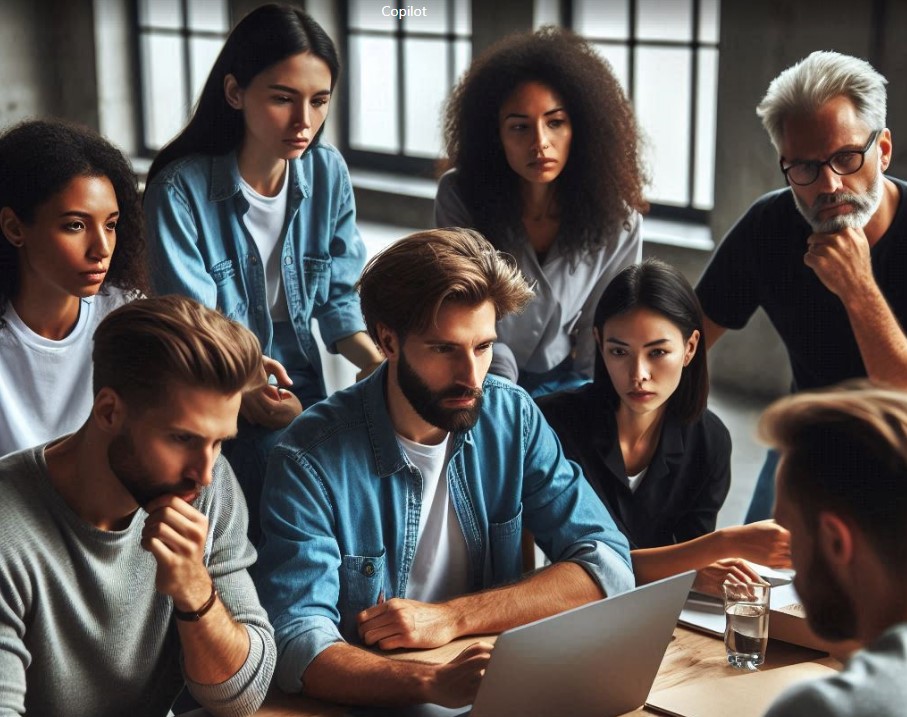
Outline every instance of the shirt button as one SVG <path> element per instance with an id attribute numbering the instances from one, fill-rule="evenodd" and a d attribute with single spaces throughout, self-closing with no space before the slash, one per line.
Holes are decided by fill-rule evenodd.
<path id="1" fill-rule="evenodd" d="M 292 257 L 288 256 L 287 255 L 284 259 L 284 264 L 286 265 L 290 265 L 292 262 Z"/>
<path id="2" fill-rule="evenodd" d="M 367 576 L 367 577 L 371 577 L 375 573 L 375 569 L 374 564 L 370 561 L 366 561 L 363 567 L 363 574 Z"/>
<path id="3" fill-rule="evenodd" d="M 253 265 L 256 264 L 257 264 L 257 257 L 253 255 L 250 255 L 250 260 Z"/>

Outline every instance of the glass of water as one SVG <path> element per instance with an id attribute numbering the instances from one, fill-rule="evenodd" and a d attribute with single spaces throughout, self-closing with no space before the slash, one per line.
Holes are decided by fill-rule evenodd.
<path id="1" fill-rule="evenodd" d="M 764 662 L 768 637 L 770 596 L 770 586 L 766 583 L 757 583 L 728 580 L 723 584 L 724 604 L 726 618 L 725 641 L 728 663 L 735 668 L 753 670 Z"/>

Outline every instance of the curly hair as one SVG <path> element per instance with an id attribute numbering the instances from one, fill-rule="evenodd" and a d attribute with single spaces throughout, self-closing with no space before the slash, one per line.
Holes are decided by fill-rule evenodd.
<path id="1" fill-rule="evenodd" d="M 144 222 L 139 197 L 136 177 L 128 161 L 121 152 L 92 129 L 60 120 L 33 120 L 20 123 L 0 135 L 0 208 L 10 207 L 21 222 L 33 223 L 38 207 L 63 190 L 75 177 L 106 177 L 112 184 L 116 197 L 119 213 L 116 232 L 117 242 L 101 292 L 110 286 L 138 292 L 148 292 Z M 19 251 L 4 236 L 0 244 L 0 316 L 4 313 L 8 304 L 20 291 Z"/>
<path id="2" fill-rule="evenodd" d="M 647 180 L 640 155 L 641 138 L 632 109 L 608 63 L 581 37 L 565 29 L 549 26 L 532 33 L 519 33 L 504 38 L 478 57 L 452 92 L 445 109 L 444 136 L 449 165 L 457 168 L 456 186 L 472 216 L 476 228 L 501 249 L 507 249 L 512 228 L 521 222 L 521 204 L 518 175 L 509 168 L 499 134 L 499 108 L 522 83 L 536 81 L 554 90 L 563 100 L 574 131 L 569 158 L 556 184 L 561 216 L 560 242 L 575 256 L 604 246 L 610 249 L 633 210 L 643 213 L 649 208 L 642 191 Z"/>

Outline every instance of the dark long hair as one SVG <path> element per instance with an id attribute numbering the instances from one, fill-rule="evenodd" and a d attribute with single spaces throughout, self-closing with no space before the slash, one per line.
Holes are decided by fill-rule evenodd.
<path id="1" fill-rule="evenodd" d="M 675 267 L 655 259 L 647 259 L 641 263 L 626 267 L 609 284 L 596 307 L 594 325 L 602 335 L 606 321 L 611 318 L 641 307 L 661 314 L 677 327 L 686 341 L 696 329 L 700 334 L 699 345 L 693 358 L 683 370 L 679 386 L 668 401 L 668 409 L 684 423 L 691 423 L 698 418 L 706 407 L 709 389 L 709 384 L 702 310 L 694 291 L 686 277 Z M 616 411 L 620 402 L 599 350 L 596 350 L 594 380 Z"/>
<path id="2" fill-rule="evenodd" d="M 63 190 L 76 177 L 106 177 L 113 185 L 119 212 L 116 231 L 117 241 L 101 291 L 111 286 L 148 293 L 148 283 L 145 252 L 144 220 L 139 200 L 136 177 L 129 163 L 122 153 L 105 139 L 89 128 L 60 120 L 33 120 L 23 122 L 11 128 L 0 136 L 0 208 L 9 207 L 19 220 L 27 224 L 33 223 L 38 207 Z M 0 230 L 0 315 L 6 310 L 8 304 L 20 291 L 18 252 Z"/>
<path id="3" fill-rule="evenodd" d="M 515 34 L 501 40 L 476 59 L 452 93 L 445 110 L 444 134 L 449 166 L 457 167 L 456 186 L 471 214 L 475 227 L 501 249 L 512 249 L 507 244 L 513 228 L 521 222 L 521 201 L 518 176 L 508 165 L 499 134 L 499 112 L 503 103 L 523 82 L 536 81 L 554 90 L 563 100 L 574 131 L 568 160 L 556 183 L 561 216 L 561 229 L 558 240 L 573 256 L 605 246 L 612 247 L 622 228 L 627 227 L 630 212 L 648 210 L 642 191 L 646 180 L 639 152 L 641 140 L 632 108 L 609 66 L 587 42 L 568 30 L 547 26 L 534 33 Z"/>
<path id="4" fill-rule="evenodd" d="M 192 117 L 186 127 L 158 153 L 148 173 L 148 183 L 162 169 L 175 160 L 194 153 L 213 155 L 225 154 L 238 146 L 243 139 L 245 127 L 242 112 L 229 106 L 224 95 L 224 80 L 227 75 L 233 75 L 241 88 L 246 88 L 259 73 L 291 56 L 308 52 L 324 61 L 330 70 L 332 91 L 340 74 L 340 61 L 334 44 L 320 25 L 302 10 L 288 5 L 268 4 L 257 8 L 244 17 L 230 33 L 209 74 Z M 319 142 L 323 126 L 312 140 L 311 146 Z"/>

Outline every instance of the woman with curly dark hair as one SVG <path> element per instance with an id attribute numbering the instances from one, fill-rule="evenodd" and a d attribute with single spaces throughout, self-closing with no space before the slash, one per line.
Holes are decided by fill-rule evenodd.
<path id="1" fill-rule="evenodd" d="M 640 214 L 646 210 L 638 128 L 628 101 L 606 62 L 582 38 L 564 29 L 548 27 L 531 34 L 517 34 L 501 40 L 474 61 L 448 101 L 444 125 L 446 148 L 452 169 L 441 178 L 435 202 L 436 225 L 478 228 L 497 248 L 513 253 L 526 277 L 535 284 L 536 297 L 524 313 L 500 321 L 491 371 L 521 384 L 535 396 L 581 384 L 592 378 L 595 350 L 591 328 L 594 309 L 609 280 L 624 267 L 641 259 Z"/>
<path id="2" fill-rule="evenodd" d="M 78 428 L 91 408 L 91 342 L 95 327 L 109 312 L 147 290 L 143 221 L 135 175 L 123 154 L 91 129 L 58 121 L 26 121 L 0 134 L 0 367 L 0 455 L 44 442 Z"/>

